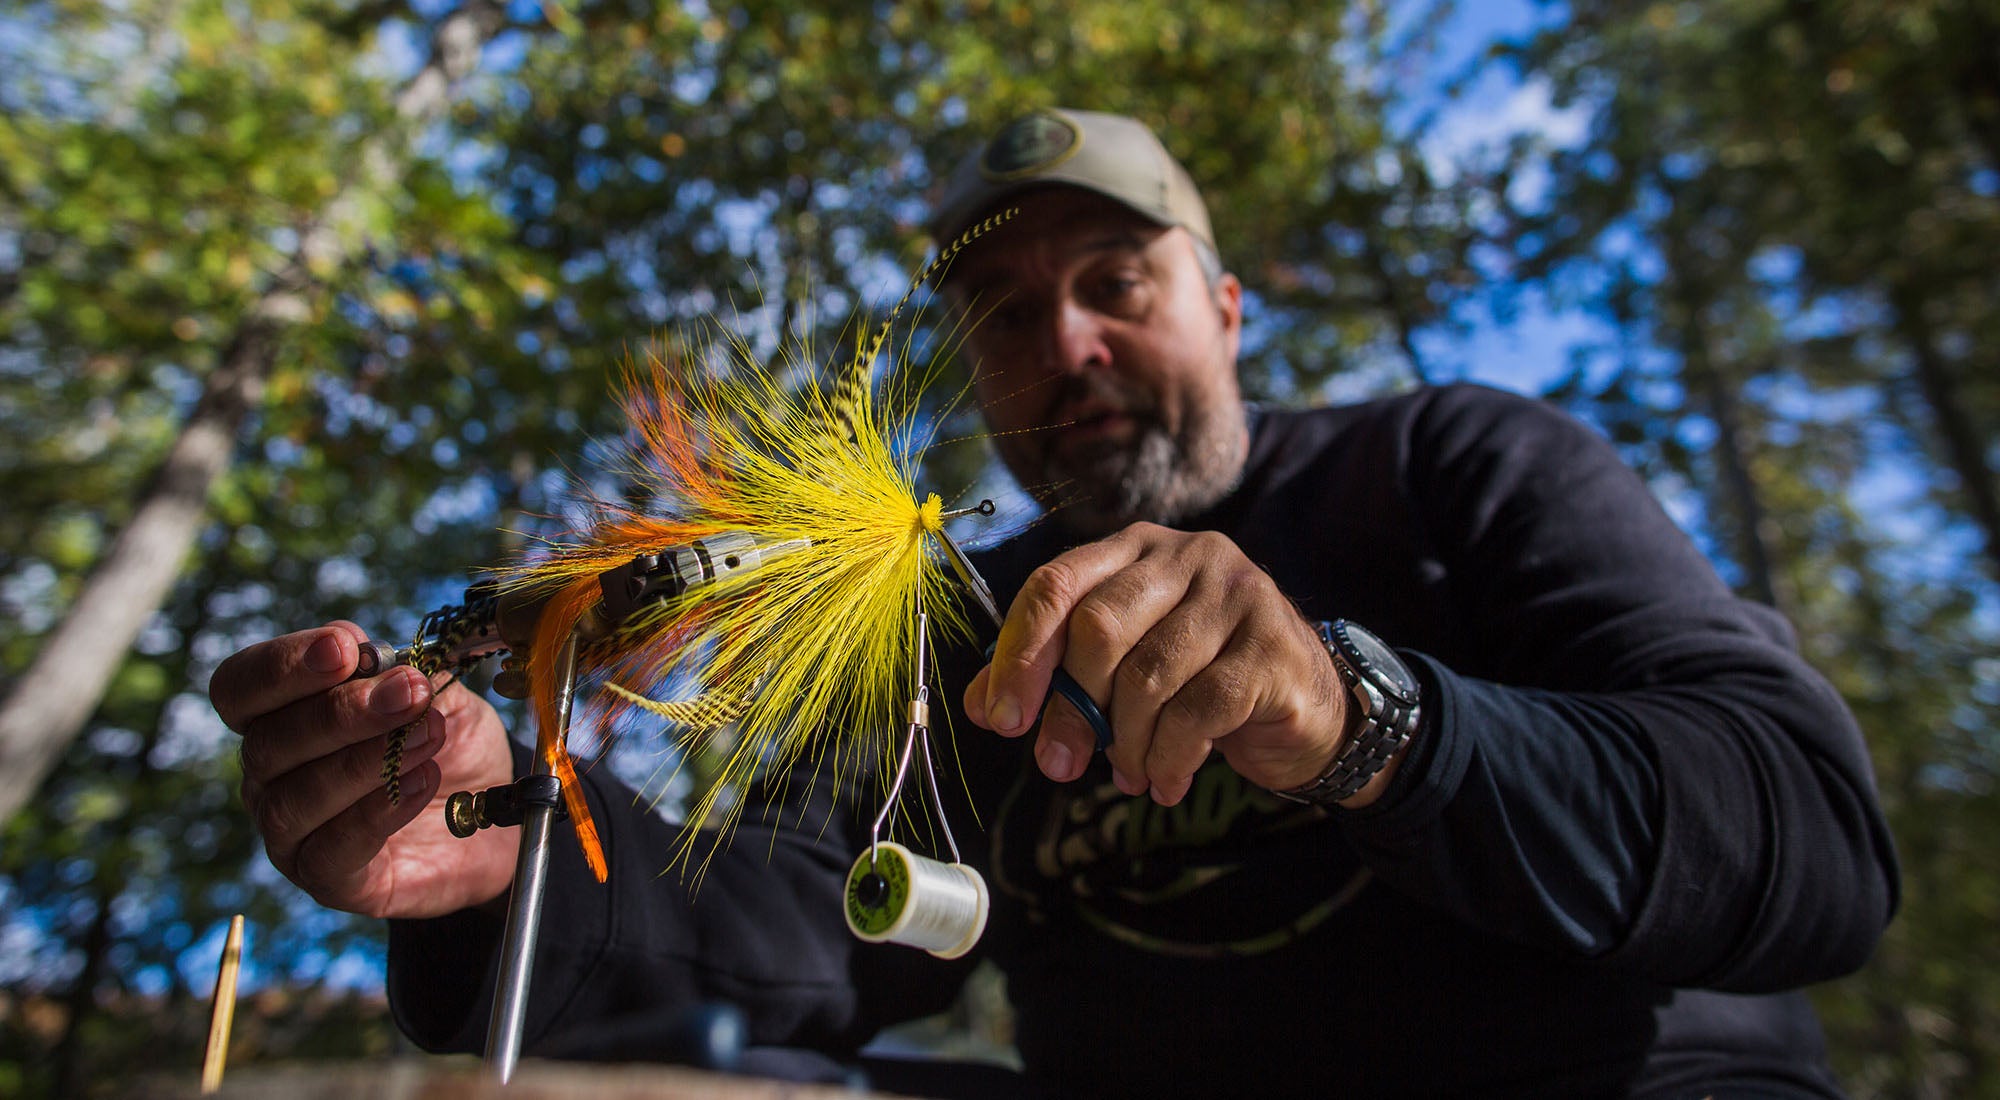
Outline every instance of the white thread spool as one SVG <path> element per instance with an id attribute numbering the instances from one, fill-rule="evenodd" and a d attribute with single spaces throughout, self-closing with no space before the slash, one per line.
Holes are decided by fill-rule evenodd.
<path id="1" fill-rule="evenodd" d="M 984 932 L 991 900 L 983 877 L 964 864 L 948 864 L 919 855 L 898 844 L 886 841 L 860 854 L 847 877 L 843 906 L 849 928 L 860 939 L 873 943 L 888 942 L 917 947 L 943 959 L 958 958 L 970 950 Z"/>

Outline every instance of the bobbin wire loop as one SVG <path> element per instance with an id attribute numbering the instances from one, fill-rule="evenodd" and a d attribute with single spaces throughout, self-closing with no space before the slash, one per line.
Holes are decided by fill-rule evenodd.
<path id="1" fill-rule="evenodd" d="M 843 894 L 845 917 L 851 931 L 866 942 L 891 942 L 922 949 L 940 958 L 958 958 L 971 949 L 981 937 L 990 911 L 990 896 L 982 876 L 964 864 L 949 823 L 936 775 L 937 763 L 929 726 L 928 647 L 928 616 L 918 592 L 917 661 L 907 726 L 893 781 L 871 826 L 869 847 L 852 865 Z M 926 793 L 936 812 L 953 860 L 949 864 L 917 854 L 883 837 L 919 751 Z"/>
<path id="2" fill-rule="evenodd" d="M 920 589 L 917 595 L 916 661 L 910 715 L 894 778 L 870 829 L 870 859 L 874 858 L 904 786 L 917 751 L 921 749 L 926 792 L 934 808 L 954 864 L 961 863 L 962 858 L 950 825 L 936 777 L 937 762 L 929 725 L 928 646 L 928 616 Z"/>

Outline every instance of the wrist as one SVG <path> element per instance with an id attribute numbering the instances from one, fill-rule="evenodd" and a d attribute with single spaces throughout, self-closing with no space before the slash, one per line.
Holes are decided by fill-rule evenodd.
<path id="1" fill-rule="evenodd" d="M 1357 625 L 1343 620 L 1319 624 L 1316 630 L 1340 683 L 1341 733 L 1330 754 L 1312 779 L 1298 786 L 1272 789 L 1280 797 L 1307 804 L 1357 809 L 1373 803 L 1387 789 L 1417 727 L 1421 711 L 1418 682 L 1406 664 L 1381 640 Z"/>
<path id="2" fill-rule="evenodd" d="M 1408 754 L 1413 738 L 1405 738 L 1390 755 L 1375 776 L 1349 797 L 1338 801 L 1337 806 L 1347 810 L 1359 810 L 1379 800 L 1392 783 L 1403 759 Z"/>
<path id="3" fill-rule="evenodd" d="M 1325 774 L 1340 754 L 1355 738 L 1363 735 L 1369 727 L 1365 709 L 1351 693 L 1346 682 L 1336 669 L 1334 674 L 1338 687 L 1336 698 L 1340 709 L 1339 736 L 1332 749 L 1317 760 L 1315 769 L 1308 776 L 1315 777 Z M 1340 808 L 1352 810 L 1360 809 L 1377 801 L 1390 785 L 1414 738 L 1406 737 L 1388 756 L 1379 771 L 1352 795 L 1335 802 Z"/>

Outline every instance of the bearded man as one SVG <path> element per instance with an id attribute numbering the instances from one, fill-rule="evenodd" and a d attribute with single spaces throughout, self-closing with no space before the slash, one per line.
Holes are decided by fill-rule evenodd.
<path id="1" fill-rule="evenodd" d="M 1006 972 L 1025 1075 L 929 1078 L 926 1091 L 1065 1096 L 1361 1095 L 1839 1096 L 1803 986 L 1860 966 L 1896 905 L 1896 866 L 1859 731 L 1831 688 L 1801 661 L 1781 617 L 1733 595 L 1601 438 L 1541 403 L 1469 386 L 1428 389 L 1357 406 L 1293 411 L 1246 407 L 1235 379 L 1244 306 L 1194 182 L 1143 124 L 1115 115 L 1047 109 L 1014 121 L 968 158 L 945 187 L 932 227 L 942 241 L 1004 206 L 1021 215 L 947 272 L 944 293 L 980 322 L 968 339 L 978 400 L 1006 464 L 1025 488 L 1059 502 L 1046 522 L 978 558 L 1009 610 L 991 658 L 957 653 L 964 690 L 956 748 L 967 794 L 949 812 L 993 889 L 993 916 L 981 950 L 956 964 L 854 940 L 841 925 L 841 881 L 867 827 L 823 808 L 758 817 L 709 870 L 698 900 L 656 865 L 674 833 L 601 775 L 584 780 L 613 864 L 608 888 L 592 886 L 575 854 L 558 850 L 528 1026 L 529 1050 L 711 1000 L 739 1005 L 760 1048 L 850 1057 L 882 1025 L 940 1009 L 978 957 Z M 405 748 L 404 806 L 392 809 L 373 782 L 384 734 L 422 712 L 430 687 L 410 672 L 351 683 L 360 632 L 339 623 L 250 647 L 217 670 L 214 702 L 244 738 L 245 792 L 277 867 L 329 905 L 391 918 L 391 992 L 400 1025 L 429 1049 L 479 1048 L 512 842 L 442 841 L 437 815 L 414 816 L 436 791 L 506 782 L 517 767 L 492 708 L 458 688 L 439 696 L 427 734 Z M 1049 686 L 1059 667 L 1109 716 L 1110 747 Z"/>

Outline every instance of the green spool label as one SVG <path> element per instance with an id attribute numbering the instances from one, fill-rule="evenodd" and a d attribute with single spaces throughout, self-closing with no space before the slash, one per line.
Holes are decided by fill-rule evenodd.
<path id="1" fill-rule="evenodd" d="M 903 913 L 910 895 L 910 869 L 900 853 L 884 846 L 878 850 L 873 861 L 865 850 L 852 867 L 846 883 L 845 900 L 848 920 L 852 928 L 866 936 L 884 935 Z M 878 875 L 886 883 L 887 891 L 870 891 L 864 884 L 871 874 Z M 871 906 L 864 898 L 878 902 Z"/>

